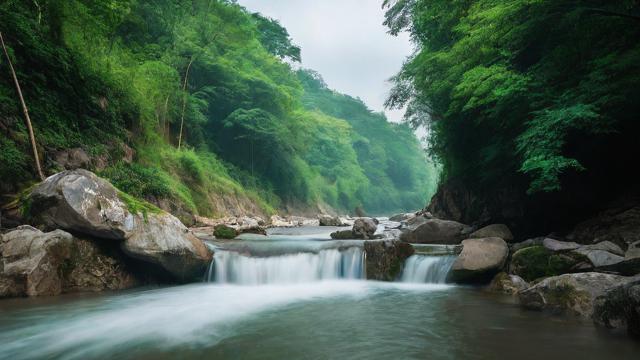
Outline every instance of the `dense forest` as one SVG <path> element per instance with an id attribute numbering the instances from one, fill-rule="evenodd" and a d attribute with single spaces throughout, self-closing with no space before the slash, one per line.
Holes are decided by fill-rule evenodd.
<path id="1" fill-rule="evenodd" d="M 637 182 L 632 174 L 639 153 L 637 143 L 640 126 L 640 2 L 633 0 L 608 1 L 530 0 L 500 1 L 489 0 L 461 1 L 437 0 L 386 0 L 384 4 L 386 11 L 386 24 L 393 35 L 408 30 L 418 49 L 394 79 L 395 87 L 388 101 L 390 107 L 407 107 L 406 120 L 414 126 L 426 126 L 430 131 L 429 147 L 432 154 L 442 163 L 445 181 L 432 205 L 432 209 L 446 211 L 445 193 L 458 198 L 461 213 L 449 215 L 468 223 L 479 220 L 505 221 L 519 230 L 547 231 L 557 229 L 599 209 L 619 197 L 629 199 L 637 188 Z"/>
<path id="2" fill-rule="evenodd" d="M 301 49 L 293 44 L 286 29 L 273 19 L 251 13 L 231 0 L 174 0 L 154 1 L 132 0 L 45 0 L 33 1 L 11 0 L 0 3 L 0 27 L 33 121 L 37 149 L 47 175 L 63 169 L 69 149 L 78 149 L 87 154 L 89 167 L 127 193 L 160 204 L 168 200 L 171 210 L 217 217 L 234 202 L 256 204 L 247 208 L 267 215 L 277 210 L 334 209 L 351 212 L 358 207 L 372 213 L 421 208 L 435 189 L 437 169 L 427 158 L 409 126 L 389 123 L 383 114 L 371 111 L 361 100 L 330 90 L 315 71 L 300 69 Z M 15 194 L 37 179 L 27 130 L 6 57 L 0 59 L 0 193 Z"/>

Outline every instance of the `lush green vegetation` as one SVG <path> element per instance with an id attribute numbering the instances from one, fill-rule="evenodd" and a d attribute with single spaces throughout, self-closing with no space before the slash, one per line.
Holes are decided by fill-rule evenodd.
<path id="1" fill-rule="evenodd" d="M 372 113 L 361 101 L 329 90 L 317 75 L 309 71 L 294 71 L 291 64 L 300 61 L 301 50 L 292 43 L 286 30 L 276 21 L 247 11 L 230 0 L 174 0 L 154 1 L 132 0 L 55 0 L 27 1 L 11 0 L 0 3 L 0 28 L 6 40 L 32 116 L 38 145 L 48 174 L 61 169 L 54 156 L 60 150 L 80 147 L 89 154 L 94 169 L 130 195 L 151 200 L 167 199 L 180 209 L 209 216 L 220 215 L 220 195 L 240 198 L 257 204 L 266 214 L 282 208 L 306 209 L 326 205 L 351 212 L 358 206 L 375 213 L 422 207 L 435 185 L 436 171 L 430 168 L 417 140 L 407 126 L 389 124 L 382 114 Z M 0 74 L 0 192 L 15 192 L 33 178 L 28 139 L 5 59 L 1 59 Z M 132 162 L 129 149 L 136 150 Z"/>
<path id="2" fill-rule="evenodd" d="M 416 126 L 427 126 L 430 130 L 430 149 L 442 163 L 445 178 L 458 180 L 483 195 L 499 188 L 516 189 L 538 207 L 547 206 L 547 217 L 558 208 L 565 212 L 580 211 L 597 201 L 601 203 L 618 191 L 634 185 L 627 173 L 637 153 L 638 115 L 640 107 L 640 3 L 629 0 L 610 1 L 528 0 L 501 1 L 487 0 L 386 0 L 386 21 L 391 33 L 409 31 L 418 48 L 395 78 L 395 88 L 387 103 L 393 107 L 408 106 L 407 121 Z M 575 209 L 562 208 L 562 204 L 574 204 Z M 550 200 L 561 202 L 550 206 Z"/>

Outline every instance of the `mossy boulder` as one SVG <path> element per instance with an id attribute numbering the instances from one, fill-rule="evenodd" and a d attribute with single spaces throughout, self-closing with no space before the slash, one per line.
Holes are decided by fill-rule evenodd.
<path id="1" fill-rule="evenodd" d="M 540 278 L 575 272 L 584 271 L 590 269 L 591 265 L 588 258 L 580 254 L 572 252 L 554 252 L 542 246 L 531 246 L 517 251 L 513 254 L 510 266 L 510 272 L 521 277 L 526 281 L 532 281 Z"/>
<path id="2" fill-rule="evenodd" d="M 563 313 L 570 314 L 586 318 L 590 318 L 593 313 L 594 301 L 598 296 L 603 295 L 605 291 L 624 282 L 625 278 L 621 276 L 615 275 L 591 272 L 585 273 L 573 274 L 565 274 L 547 278 L 519 293 L 519 298 L 521 305 L 528 309 L 546 311 L 558 314 Z"/>
<path id="3" fill-rule="evenodd" d="M 233 239 L 235 238 L 239 235 L 237 230 L 229 226 L 222 224 L 214 226 L 214 230 L 213 235 L 218 239 Z"/>

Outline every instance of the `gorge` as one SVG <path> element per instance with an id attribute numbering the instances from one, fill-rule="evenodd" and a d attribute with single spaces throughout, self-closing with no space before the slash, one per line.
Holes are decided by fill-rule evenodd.
<path id="1" fill-rule="evenodd" d="M 495 0 L 327 0 L 322 2 L 230 0 L 7 0 L 0 5 L 0 359 L 396 359 L 592 359 L 638 359 L 640 343 L 640 188 L 635 180 L 640 94 L 640 5 L 639 1 Z M 307 67 L 315 63 L 324 74 Z"/>

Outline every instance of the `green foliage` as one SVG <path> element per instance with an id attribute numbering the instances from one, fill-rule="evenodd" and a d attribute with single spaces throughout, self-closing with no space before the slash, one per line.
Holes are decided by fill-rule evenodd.
<path id="1" fill-rule="evenodd" d="M 566 179 L 588 178 L 588 171 L 597 171 L 610 156 L 609 149 L 620 148 L 619 141 L 631 141 L 632 136 L 616 133 L 621 129 L 633 129 L 640 102 L 640 44 L 636 41 L 640 36 L 636 13 L 640 11 L 639 2 L 596 0 L 582 3 L 568 0 L 512 1 L 476 0 L 457 1 L 439 0 L 385 0 L 386 22 L 392 34 L 405 30 L 410 32 L 418 48 L 394 79 L 395 86 L 386 104 L 399 108 L 407 106 L 407 121 L 414 126 L 425 126 L 430 129 L 430 149 L 443 164 L 446 175 L 481 189 L 527 184 L 529 193 L 560 191 Z M 598 152 L 584 145 L 588 141 L 598 146 Z"/>
<path id="2" fill-rule="evenodd" d="M 140 198 L 154 197 L 158 198 L 169 197 L 172 193 L 171 187 L 166 178 L 158 169 L 154 168 L 145 167 L 140 164 L 129 164 L 120 162 L 100 172 L 99 175 L 109 180 L 115 186 L 126 193 L 134 196 Z"/>
<path id="3" fill-rule="evenodd" d="M 213 235 L 218 239 L 234 239 L 238 235 L 236 230 L 232 228 L 225 225 L 216 225 L 214 229 Z"/>
<path id="4" fill-rule="evenodd" d="M 159 214 L 163 211 L 151 204 L 143 200 L 140 200 L 126 193 L 119 191 L 118 196 L 122 202 L 124 202 L 127 207 L 128 211 L 133 214 L 142 214 L 144 219 L 146 221 L 149 214 Z"/>
<path id="5" fill-rule="evenodd" d="M 532 281 L 540 278 L 559 275 L 570 272 L 575 265 L 582 261 L 589 263 L 588 259 L 582 255 L 571 253 L 562 253 L 550 251 L 543 246 L 532 246 L 517 251 L 513 256 L 512 261 L 512 271 L 527 281 Z"/>
<path id="6" fill-rule="evenodd" d="M 286 29 L 275 20 L 249 12 L 232 0 L 173 0 L 157 1 L 113 0 L 105 1 L 83 0 L 27 2 L 12 0 L 0 4 L 0 29 L 6 37 L 32 114 L 38 144 L 44 152 L 44 162 L 52 172 L 52 155 L 58 150 L 79 146 L 108 166 L 99 173 L 132 197 L 151 201 L 168 200 L 169 205 L 203 215 L 218 216 L 218 205 L 233 196 L 254 202 L 267 215 L 282 207 L 307 208 L 322 204 L 349 211 L 360 205 L 373 212 L 414 209 L 424 206 L 428 184 L 435 184 L 433 174 L 425 170 L 425 160 L 416 138 L 407 127 L 389 124 L 382 114 L 374 114 L 359 100 L 328 90 L 317 73 L 294 71 L 289 62 L 300 62 L 300 48 L 293 44 Z M 0 176 L 20 182 L 31 177 L 26 133 L 9 76 L 0 75 L 0 129 L 10 136 L 0 141 Z M 124 163 L 125 143 L 136 149 L 133 163 Z M 6 65 L 0 61 L 0 74 L 6 74 Z M 182 127 L 181 150 L 176 149 Z"/>

